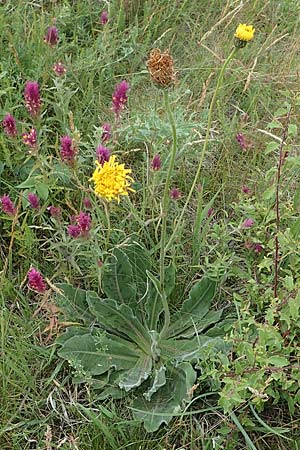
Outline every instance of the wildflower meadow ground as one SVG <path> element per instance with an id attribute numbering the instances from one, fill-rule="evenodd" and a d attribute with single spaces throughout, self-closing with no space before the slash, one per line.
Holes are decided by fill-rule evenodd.
<path id="1" fill-rule="evenodd" d="M 0 2 L 1 43 L 0 110 L 0 450 L 99 450 L 228 450 L 299 449 L 300 357 L 300 285 L 299 84 L 299 4 L 288 0 L 182 0 L 76 0 L 7 0 Z"/>

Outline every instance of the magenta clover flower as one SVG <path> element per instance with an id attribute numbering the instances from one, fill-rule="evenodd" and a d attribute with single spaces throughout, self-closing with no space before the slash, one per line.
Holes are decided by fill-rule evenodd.
<path id="1" fill-rule="evenodd" d="M 38 117 L 40 114 L 41 102 L 39 89 L 39 85 L 37 81 L 28 81 L 25 86 L 24 94 L 25 102 L 27 108 L 30 115 L 34 118 Z"/>
<path id="2" fill-rule="evenodd" d="M 47 287 L 45 282 L 40 272 L 33 267 L 29 270 L 29 271 L 27 275 L 28 279 L 28 286 L 35 291 L 39 293 L 42 293 L 46 291 Z"/>
<path id="3" fill-rule="evenodd" d="M 15 137 L 17 134 L 16 121 L 12 115 L 8 113 L 9 114 L 6 114 L 2 122 L 5 134 L 11 137 Z"/>

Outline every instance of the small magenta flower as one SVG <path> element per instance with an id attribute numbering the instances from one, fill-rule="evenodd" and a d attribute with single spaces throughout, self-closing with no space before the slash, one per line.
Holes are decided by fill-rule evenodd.
<path id="1" fill-rule="evenodd" d="M 78 225 L 80 228 L 82 237 L 83 236 L 87 236 L 91 228 L 91 217 L 89 213 L 85 213 L 84 211 L 81 211 L 75 218 Z"/>
<path id="2" fill-rule="evenodd" d="M 30 204 L 31 208 L 36 209 L 38 209 L 40 205 L 38 196 L 34 193 L 29 193 L 27 198 Z"/>
<path id="3" fill-rule="evenodd" d="M 161 159 L 159 154 L 155 154 L 152 160 L 151 165 L 152 170 L 156 171 L 160 170 L 161 166 Z"/>
<path id="4" fill-rule="evenodd" d="M 263 246 L 259 243 L 255 243 L 254 242 L 253 247 L 254 252 L 259 254 L 260 253 L 263 251 Z"/>
<path id="5" fill-rule="evenodd" d="M 52 67 L 53 70 L 57 76 L 63 76 L 67 71 L 67 70 L 63 63 L 59 62 L 56 62 Z"/>
<path id="6" fill-rule="evenodd" d="M 72 223 L 68 226 L 67 231 L 68 229 L 68 234 L 73 238 L 84 237 L 88 237 L 90 229 L 91 229 L 91 218 L 90 214 L 83 211 L 82 210 L 79 214 L 71 217 L 71 221 Z"/>
<path id="7" fill-rule="evenodd" d="M 40 114 L 41 102 L 40 98 L 39 85 L 37 81 L 28 81 L 25 86 L 24 97 L 26 106 L 30 115 L 34 118 L 38 117 Z"/>
<path id="8" fill-rule="evenodd" d="M 212 216 L 214 212 L 213 208 L 209 208 L 207 212 L 207 218 L 211 217 Z"/>
<path id="9" fill-rule="evenodd" d="M 124 108 L 126 104 L 128 99 L 127 94 L 128 88 L 129 90 L 129 85 L 127 81 L 126 80 L 122 80 L 116 87 L 114 92 L 112 96 L 112 104 L 113 104 L 112 108 L 115 113 L 117 118 L 119 117 L 120 113 Z"/>
<path id="10" fill-rule="evenodd" d="M 101 138 L 102 142 L 103 143 L 104 143 L 108 140 L 111 139 L 111 125 L 108 123 L 104 123 L 102 127 L 103 131 Z"/>
<path id="11" fill-rule="evenodd" d="M 83 205 L 86 209 L 90 209 L 92 208 L 92 204 L 91 200 L 87 197 L 86 196 L 83 200 Z"/>
<path id="12" fill-rule="evenodd" d="M 35 128 L 32 128 L 29 133 L 23 133 L 22 135 L 23 143 L 27 146 L 31 148 L 36 148 L 37 144 L 37 132 Z"/>
<path id="13" fill-rule="evenodd" d="M 108 22 L 108 13 L 107 11 L 103 11 L 101 14 L 100 19 L 101 24 L 104 25 Z"/>
<path id="14" fill-rule="evenodd" d="M 16 121 L 12 115 L 8 113 L 4 118 L 2 122 L 5 134 L 11 137 L 15 137 L 17 134 Z"/>
<path id="15" fill-rule="evenodd" d="M 14 217 L 17 211 L 17 210 L 9 196 L 9 195 L 4 194 L 0 199 L 2 211 L 8 215 Z"/>
<path id="16" fill-rule="evenodd" d="M 73 144 L 73 141 L 71 137 L 66 135 L 66 136 L 61 137 L 61 148 L 60 153 L 62 161 L 66 162 L 68 164 L 73 165 L 75 161 L 76 154 L 76 150 Z"/>
<path id="17" fill-rule="evenodd" d="M 54 206 L 52 205 L 47 208 L 50 214 L 53 218 L 57 220 L 61 220 L 62 215 L 62 211 L 60 207 Z"/>
<path id="18" fill-rule="evenodd" d="M 177 200 L 181 197 L 181 193 L 178 189 L 174 187 L 174 188 L 171 189 L 170 194 L 171 199 L 176 200 Z"/>
<path id="19" fill-rule="evenodd" d="M 27 275 L 28 279 L 28 287 L 39 293 L 43 293 L 46 291 L 47 287 L 45 282 L 40 272 L 33 267 L 29 270 L 29 271 Z"/>
<path id="20" fill-rule="evenodd" d="M 100 164 L 103 166 L 104 163 L 108 161 L 109 161 L 110 156 L 110 152 L 108 148 L 104 147 L 103 145 L 99 145 L 96 150 L 96 157 Z"/>
<path id="21" fill-rule="evenodd" d="M 53 46 L 57 45 L 57 44 L 59 40 L 58 33 L 58 29 L 54 26 L 50 26 L 52 27 L 48 27 L 46 34 L 44 37 L 44 42 L 53 47 Z"/>
<path id="22" fill-rule="evenodd" d="M 251 189 L 249 187 L 245 185 L 243 185 L 242 188 L 242 192 L 248 195 L 251 195 L 252 193 Z"/>
<path id="23" fill-rule="evenodd" d="M 71 224 L 69 226 L 68 224 L 67 230 L 70 237 L 74 238 L 78 238 L 81 234 L 81 230 L 79 225 Z"/>
<path id="24" fill-rule="evenodd" d="M 253 226 L 254 222 L 254 220 L 250 218 L 248 218 L 242 223 L 242 227 L 245 228 L 249 228 Z"/>
<path id="25" fill-rule="evenodd" d="M 244 135 L 242 133 L 238 133 L 236 136 L 236 139 L 241 148 L 245 151 L 249 146 L 246 142 Z"/>

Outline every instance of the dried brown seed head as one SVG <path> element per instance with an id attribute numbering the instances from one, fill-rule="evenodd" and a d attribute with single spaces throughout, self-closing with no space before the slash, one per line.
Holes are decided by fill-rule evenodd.
<path id="1" fill-rule="evenodd" d="M 175 82 L 175 78 L 174 63 L 172 56 L 170 55 L 168 51 L 162 52 L 158 49 L 153 49 L 150 53 L 149 58 L 147 62 L 147 67 L 153 80 L 161 86 L 166 87 Z"/>

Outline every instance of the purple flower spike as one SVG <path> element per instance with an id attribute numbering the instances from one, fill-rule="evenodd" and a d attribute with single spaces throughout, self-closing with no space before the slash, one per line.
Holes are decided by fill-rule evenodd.
<path id="1" fill-rule="evenodd" d="M 29 193 L 27 198 L 30 204 L 31 208 L 36 209 L 38 209 L 40 205 L 38 196 L 34 193 Z"/>
<path id="2" fill-rule="evenodd" d="M 4 118 L 2 123 L 4 130 L 5 134 L 11 137 L 15 137 L 17 134 L 16 121 L 12 115 L 8 113 Z"/>
<path id="3" fill-rule="evenodd" d="M 239 133 L 236 135 L 236 139 L 241 148 L 245 151 L 246 149 L 247 151 L 248 145 L 246 142 L 244 135 L 241 133 Z"/>
<path id="4" fill-rule="evenodd" d="M 31 148 L 36 148 L 37 144 L 37 132 L 35 128 L 32 128 L 30 132 L 28 133 L 23 133 L 22 135 L 23 143 L 27 146 Z"/>
<path id="5" fill-rule="evenodd" d="M 61 138 L 61 149 L 60 153 L 62 161 L 66 162 L 68 164 L 73 165 L 75 161 L 76 151 L 75 147 L 73 145 L 73 141 L 71 137 L 69 136 L 64 136 L 62 137 Z"/>
<path id="6" fill-rule="evenodd" d="M 44 37 L 44 42 L 53 47 L 53 46 L 57 45 L 59 39 L 58 36 L 58 29 L 54 26 L 50 27 L 48 27 L 46 34 Z"/>
<path id="7" fill-rule="evenodd" d="M 123 79 L 116 87 L 114 92 L 112 96 L 112 104 L 113 104 L 112 108 L 115 113 L 117 118 L 119 117 L 121 111 L 122 111 L 126 104 L 128 99 L 127 94 L 128 88 L 129 90 L 129 85 L 127 81 Z"/>
<path id="8" fill-rule="evenodd" d="M 49 210 L 50 214 L 53 218 L 57 220 L 61 220 L 62 215 L 62 211 L 60 207 L 57 207 L 52 205 L 47 208 Z"/>
<path id="9" fill-rule="evenodd" d="M 104 123 L 102 127 L 103 131 L 101 138 L 102 142 L 103 143 L 107 142 L 106 141 L 111 139 L 111 125 L 108 123 Z"/>
<path id="10" fill-rule="evenodd" d="M 70 224 L 67 229 L 69 236 L 73 238 L 78 238 L 81 234 L 81 230 L 79 225 Z"/>
<path id="11" fill-rule="evenodd" d="M 54 64 L 52 68 L 56 75 L 59 76 L 63 76 L 67 71 L 66 67 L 60 62 L 58 62 Z"/>
<path id="12" fill-rule="evenodd" d="M 245 228 L 249 228 L 253 226 L 254 222 L 254 220 L 250 218 L 248 218 L 242 223 L 242 227 Z"/>
<path id="13" fill-rule="evenodd" d="M 101 14 L 100 19 L 101 24 L 104 25 L 108 22 L 108 13 L 107 11 L 103 11 Z"/>
<path id="14" fill-rule="evenodd" d="M 40 98 L 39 85 L 37 81 L 28 81 L 25 86 L 24 97 L 26 106 L 30 115 L 34 118 L 38 117 L 40 114 L 41 102 Z"/>
<path id="15" fill-rule="evenodd" d="M 242 187 L 242 192 L 248 195 L 251 195 L 252 191 L 251 190 L 248 186 L 244 185 Z"/>
<path id="16" fill-rule="evenodd" d="M 89 213 L 86 213 L 82 211 L 76 217 L 76 221 L 81 231 L 81 235 L 87 236 L 90 230 L 91 226 L 91 217 Z"/>
<path id="17" fill-rule="evenodd" d="M 9 196 L 9 195 L 4 194 L 0 199 L 2 210 L 2 211 L 8 215 L 14 217 L 17 211 L 17 210 Z"/>
<path id="18" fill-rule="evenodd" d="M 45 282 L 40 272 L 33 267 L 29 271 L 27 275 L 28 279 L 28 287 L 39 293 L 43 293 L 46 291 L 47 287 Z"/>
<path id="19" fill-rule="evenodd" d="M 159 154 L 155 154 L 152 160 L 151 165 L 152 170 L 156 171 L 160 170 L 161 166 L 161 159 Z"/>
<path id="20" fill-rule="evenodd" d="M 87 197 L 86 196 L 83 200 L 83 204 L 86 209 L 90 209 L 92 208 L 92 204 L 90 199 Z"/>
<path id="21" fill-rule="evenodd" d="M 96 150 L 96 157 L 100 164 L 103 166 L 104 163 L 108 161 L 109 161 L 110 156 L 110 152 L 108 148 L 104 147 L 103 145 L 99 145 Z"/>
<path id="22" fill-rule="evenodd" d="M 213 208 L 209 208 L 207 214 L 207 216 L 208 218 L 212 216 L 214 212 Z"/>
<path id="23" fill-rule="evenodd" d="M 181 193 L 178 189 L 174 187 L 174 188 L 171 189 L 170 194 L 171 199 L 176 200 L 177 200 L 181 197 Z"/>
<path id="24" fill-rule="evenodd" d="M 255 243 L 254 242 L 253 247 L 254 252 L 259 254 L 260 253 L 263 251 L 263 246 L 259 243 Z"/>

